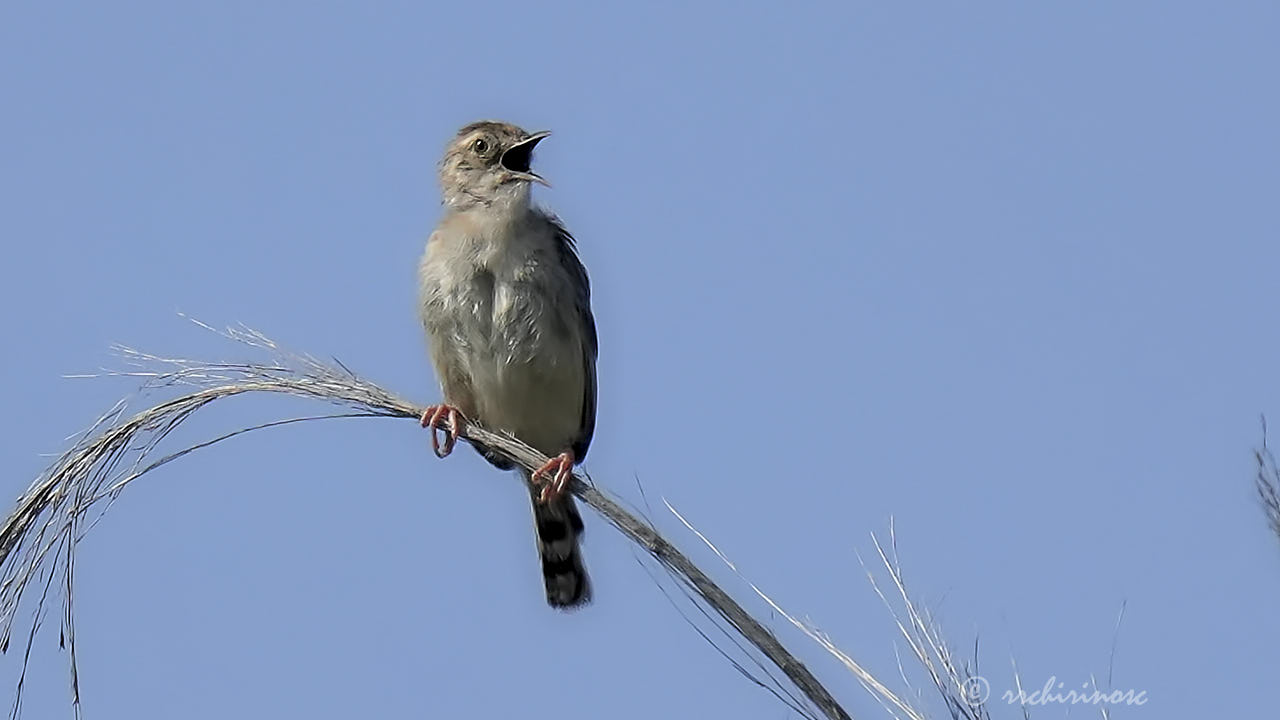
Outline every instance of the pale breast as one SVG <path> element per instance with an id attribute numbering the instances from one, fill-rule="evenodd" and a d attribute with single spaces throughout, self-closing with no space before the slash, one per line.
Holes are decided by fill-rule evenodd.
<path id="1" fill-rule="evenodd" d="M 466 382 L 477 420 L 488 427 L 512 433 L 549 455 L 564 451 L 579 435 L 586 382 L 582 331 L 572 319 L 576 311 L 568 282 L 550 243 L 520 227 L 509 234 L 486 237 L 482 232 L 429 248 L 423 264 L 424 321 L 433 347 L 432 355 L 447 396 L 449 370 Z"/>

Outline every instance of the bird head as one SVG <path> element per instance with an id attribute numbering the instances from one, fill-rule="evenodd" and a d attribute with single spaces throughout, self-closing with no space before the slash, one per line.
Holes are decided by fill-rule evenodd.
<path id="1" fill-rule="evenodd" d="M 440 180 L 446 204 L 455 207 L 467 207 L 479 204 L 487 206 L 497 203 L 528 202 L 531 183 L 550 184 L 531 170 L 532 153 L 536 145 L 550 134 L 546 131 L 530 133 L 512 124 L 493 121 L 479 121 L 463 127 L 449 145 L 440 166 Z"/>

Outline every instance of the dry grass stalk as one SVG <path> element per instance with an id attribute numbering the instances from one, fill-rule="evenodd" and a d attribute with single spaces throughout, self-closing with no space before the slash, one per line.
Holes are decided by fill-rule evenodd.
<path id="1" fill-rule="evenodd" d="M 109 374 L 143 378 L 147 389 L 181 387 L 193 390 L 127 417 L 123 401 L 96 422 L 56 462 L 36 479 L 0 528 L 0 649 L 7 650 L 21 601 L 30 590 L 39 589 L 34 619 L 25 639 L 22 669 L 12 710 L 14 718 L 19 714 L 30 652 L 46 602 L 55 587 L 62 597 L 60 644 L 68 650 L 74 712 L 78 719 L 81 709 L 75 650 L 73 586 L 75 546 L 125 487 L 143 475 L 193 451 L 249 431 L 295 422 L 342 417 L 419 418 L 422 408 L 356 375 L 343 365 L 287 352 L 259 332 L 239 327 L 218 334 L 271 355 L 268 363 L 210 363 L 152 356 L 126 348 L 118 348 L 139 369 Z M 705 615 L 734 629 L 786 678 L 770 673 L 775 694 L 804 717 L 843 720 L 850 717 L 810 672 L 764 627 L 650 525 L 623 508 L 619 503 L 576 476 L 570 490 L 669 571 L 693 598 L 706 605 Z M 248 393 L 276 393 L 318 400 L 346 408 L 345 412 L 285 419 L 235 431 L 161 456 L 156 447 L 191 415 L 211 402 Z M 467 424 L 463 439 L 497 450 L 528 469 L 538 468 L 548 458 L 513 438 Z M 785 681 L 794 686 L 794 692 L 784 689 Z"/>
<path id="2" fill-rule="evenodd" d="M 976 674 L 976 646 L 974 662 L 957 665 L 953 653 L 943 638 L 939 625 L 929 612 L 913 601 L 907 590 L 896 546 L 896 536 L 891 522 L 888 550 L 873 533 L 871 538 L 883 569 L 888 575 L 892 589 L 886 593 L 876 575 L 863 563 L 870 583 L 889 611 L 910 651 L 911 655 L 925 671 L 953 720 L 989 720 L 985 681 Z M 864 688 L 892 718 L 911 720 L 925 720 L 929 716 L 909 699 L 897 694 L 833 641 L 811 621 L 798 619 L 757 586 L 743 578 L 753 592 L 775 612 L 816 643 L 850 671 Z M 675 509 L 668 504 L 667 508 L 738 576 L 743 577 L 735 564 Z M 898 665 L 903 682 L 910 686 L 905 669 Z"/>
<path id="3" fill-rule="evenodd" d="M 1267 427 L 1266 418 L 1262 417 L 1262 447 L 1254 452 L 1257 469 L 1255 479 L 1255 488 L 1269 526 L 1273 533 L 1280 539 L 1280 470 L 1267 442 Z"/>

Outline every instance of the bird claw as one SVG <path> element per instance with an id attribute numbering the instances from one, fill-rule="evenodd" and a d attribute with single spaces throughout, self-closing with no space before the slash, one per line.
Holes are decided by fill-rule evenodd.
<path id="1" fill-rule="evenodd" d="M 540 503 L 545 504 L 559 497 L 565 492 L 572 477 L 572 471 L 575 460 L 572 451 L 565 451 L 547 462 L 531 474 L 531 481 L 536 484 L 541 482 L 543 486 L 539 498 Z M 546 475 L 546 480 L 540 480 Z"/>
<path id="2" fill-rule="evenodd" d="M 420 421 L 423 428 L 427 428 L 431 430 L 432 449 L 438 458 L 445 458 L 451 453 L 461 432 L 462 416 L 456 407 L 444 404 L 429 405 L 424 411 Z M 444 430 L 444 441 L 442 445 L 437 430 Z M 446 421 L 445 427 L 440 426 L 441 420 Z"/>

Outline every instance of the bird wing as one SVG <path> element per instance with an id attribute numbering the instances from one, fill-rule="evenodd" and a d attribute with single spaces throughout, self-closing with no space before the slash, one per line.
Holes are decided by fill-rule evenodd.
<path id="1" fill-rule="evenodd" d="M 578 463 L 585 457 L 593 437 L 596 421 L 597 389 L 596 364 L 598 353 L 598 335 L 590 304 L 590 284 L 586 270 L 577 254 L 575 239 L 556 217 L 548 217 L 555 231 L 559 261 L 575 286 L 573 299 L 578 320 L 581 324 L 583 341 L 582 354 L 584 388 L 579 433 L 571 447 Z"/>

